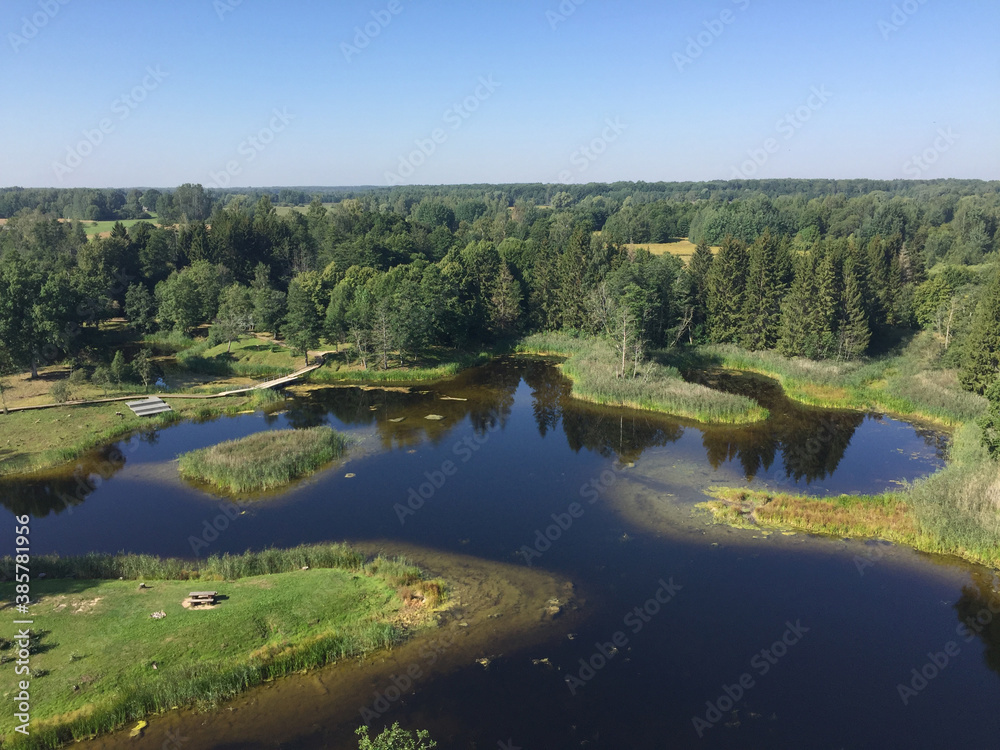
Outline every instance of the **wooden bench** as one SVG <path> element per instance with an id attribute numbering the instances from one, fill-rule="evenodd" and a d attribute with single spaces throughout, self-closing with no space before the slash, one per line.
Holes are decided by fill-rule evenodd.
<path id="1" fill-rule="evenodd" d="M 192 605 L 215 604 L 218 592 L 214 591 L 204 591 L 202 592 L 190 592 L 189 598 Z"/>

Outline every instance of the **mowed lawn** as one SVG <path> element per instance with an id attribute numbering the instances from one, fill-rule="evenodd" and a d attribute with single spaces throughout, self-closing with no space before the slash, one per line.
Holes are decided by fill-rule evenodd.
<path id="1" fill-rule="evenodd" d="M 172 695 L 171 686 L 222 673 L 252 662 L 266 662 L 329 635 L 343 639 L 345 653 L 376 646 L 373 634 L 384 632 L 386 622 L 399 610 L 400 600 L 387 581 L 358 572 L 334 569 L 315 569 L 221 582 L 191 581 L 149 581 L 150 589 L 139 589 L 137 580 L 33 580 L 31 615 L 42 634 L 38 649 L 31 657 L 32 728 L 75 711 L 83 714 L 140 690 L 159 690 Z M 211 610 L 186 610 L 181 603 L 191 591 L 214 590 L 226 598 Z M 16 723 L 8 710 L 0 718 L 0 733 L 9 737 Z M 5 610 L 13 597 L 13 583 L 0 586 Z M 153 612 L 164 612 L 162 620 L 150 617 Z"/>

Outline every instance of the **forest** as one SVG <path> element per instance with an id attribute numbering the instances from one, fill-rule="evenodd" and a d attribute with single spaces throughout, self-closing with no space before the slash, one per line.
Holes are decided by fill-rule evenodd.
<path id="1" fill-rule="evenodd" d="M 813 359 L 856 359 L 889 349 L 911 331 L 933 330 L 943 366 L 959 367 L 965 388 L 983 394 L 996 378 L 1000 348 L 1000 283 L 994 263 L 1000 239 L 1000 183 L 969 180 L 905 181 L 779 180 L 744 182 L 283 189 L 238 192 L 185 184 L 172 190 L 4 189 L 0 192 L 0 357 L 4 371 L 37 372 L 38 366 L 66 361 L 78 368 L 108 366 L 112 354 L 86 335 L 108 320 L 124 318 L 135 333 L 189 336 L 207 326 L 212 342 L 231 342 L 249 331 L 274 333 L 306 356 L 323 342 L 344 345 L 365 370 L 413 360 L 430 349 L 480 350 L 534 332 L 557 331 L 600 335 L 617 344 L 619 378 L 636 376 L 636 364 L 652 351 L 721 342 Z M 105 236 L 88 237 L 81 221 L 119 220 Z M 670 252 L 686 238 L 696 246 L 688 263 Z"/>

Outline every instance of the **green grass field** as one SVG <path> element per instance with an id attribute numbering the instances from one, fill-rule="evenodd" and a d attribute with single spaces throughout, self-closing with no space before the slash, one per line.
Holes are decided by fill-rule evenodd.
<path id="1" fill-rule="evenodd" d="M 199 571 L 184 571 L 185 580 L 140 577 L 122 581 L 78 578 L 36 579 L 32 582 L 32 614 L 38 624 L 31 654 L 32 733 L 29 742 L 14 742 L 12 711 L 0 715 L 0 731 L 9 747 L 55 747 L 59 743 L 126 726 L 150 714 L 181 706 L 211 707 L 267 679 L 392 645 L 403 635 L 400 613 L 422 603 L 421 611 L 429 613 L 438 600 L 440 582 L 424 582 L 420 572 L 405 562 L 379 559 L 363 565 L 360 556 L 337 544 L 208 560 Z M 200 611 L 181 606 L 190 591 L 216 590 L 221 598 L 217 607 Z M 242 577 L 240 567 L 260 567 L 269 564 L 284 572 Z M 13 599 L 14 583 L 0 583 L 0 596 L 7 603 Z M 118 565 L 156 569 L 156 558 Z M 227 565 L 238 574 L 235 579 L 219 580 L 218 570 Z M 64 569 L 73 567 L 74 559 L 58 561 Z M 176 568 L 180 561 L 164 561 L 164 565 Z M 4 657 L 14 646 L 5 641 Z M 150 588 L 139 588 L 137 580 L 145 581 Z M 416 593 L 426 586 L 429 597 Z"/>
<path id="2" fill-rule="evenodd" d="M 184 478 L 207 483 L 218 489 L 238 494 L 271 490 L 313 473 L 343 454 L 346 442 L 343 436 L 326 425 L 307 429 L 271 431 L 256 433 L 237 440 L 228 441 L 206 448 L 189 452 L 179 456 L 179 471 Z"/>
<path id="3" fill-rule="evenodd" d="M 84 220 L 80 222 L 83 226 L 88 237 L 103 236 L 109 235 L 118 220 L 102 221 L 88 221 Z M 119 220 L 127 229 L 141 222 L 145 222 L 156 225 L 156 215 L 154 212 L 151 219 L 133 220 Z"/>

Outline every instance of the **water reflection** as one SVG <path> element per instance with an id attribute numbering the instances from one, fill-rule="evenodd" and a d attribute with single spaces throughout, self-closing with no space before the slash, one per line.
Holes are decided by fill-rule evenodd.
<path id="1" fill-rule="evenodd" d="M 648 449 L 679 442 L 689 428 L 698 431 L 707 462 L 715 471 L 730 463 L 738 465 L 747 479 L 753 479 L 779 462 L 787 479 L 808 484 L 830 477 L 836 472 L 859 427 L 870 417 L 860 413 L 800 407 L 786 399 L 778 386 L 760 378 L 723 374 L 705 376 L 711 386 L 751 395 L 772 412 L 767 422 L 746 426 L 705 427 L 647 412 L 602 407 L 572 399 L 570 382 L 551 361 L 507 357 L 464 372 L 454 379 L 423 388 L 334 387 L 317 389 L 285 401 L 282 411 L 263 415 L 267 426 L 302 429 L 328 423 L 337 426 L 371 428 L 384 449 L 412 448 L 428 442 L 437 445 L 447 438 L 456 425 L 468 420 L 480 435 L 495 426 L 506 427 L 515 406 L 515 396 L 523 382 L 522 403 L 528 403 L 541 438 L 564 436 L 572 452 L 589 451 L 632 464 Z M 39 516 L 62 512 L 84 501 L 98 486 L 125 466 L 125 455 L 113 446 L 93 453 L 73 467 L 27 478 L 0 480 L 1 504 L 16 513 Z M 946 443 L 939 433 L 916 431 L 942 455 Z M 154 445 L 158 439 L 157 430 L 146 430 L 138 438 Z M 893 465 L 888 471 L 905 472 L 903 465 Z M 193 429 L 182 425 L 171 429 Z"/>
<path id="2" fill-rule="evenodd" d="M 963 646 L 965 642 L 977 637 L 984 643 L 985 649 L 983 656 L 985 664 L 993 671 L 1000 674 L 1000 593 L 997 589 L 998 581 L 995 577 L 983 571 L 977 570 L 973 573 L 974 584 L 963 586 L 961 596 L 954 606 L 961 623 L 956 630 L 959 646 Z"/>
<path id="3" fill-rule="evenodd" d="M 78 463 L 49 472 L 44 472 L 24 477 L 0 479 L 0 503 L 16 515 L 26 514 L 36 518 L 62 513 L 82 504 L 104 481 L 108 480 L 124 467 L 126 458 L 116 444 L 91 453 Z"/>

